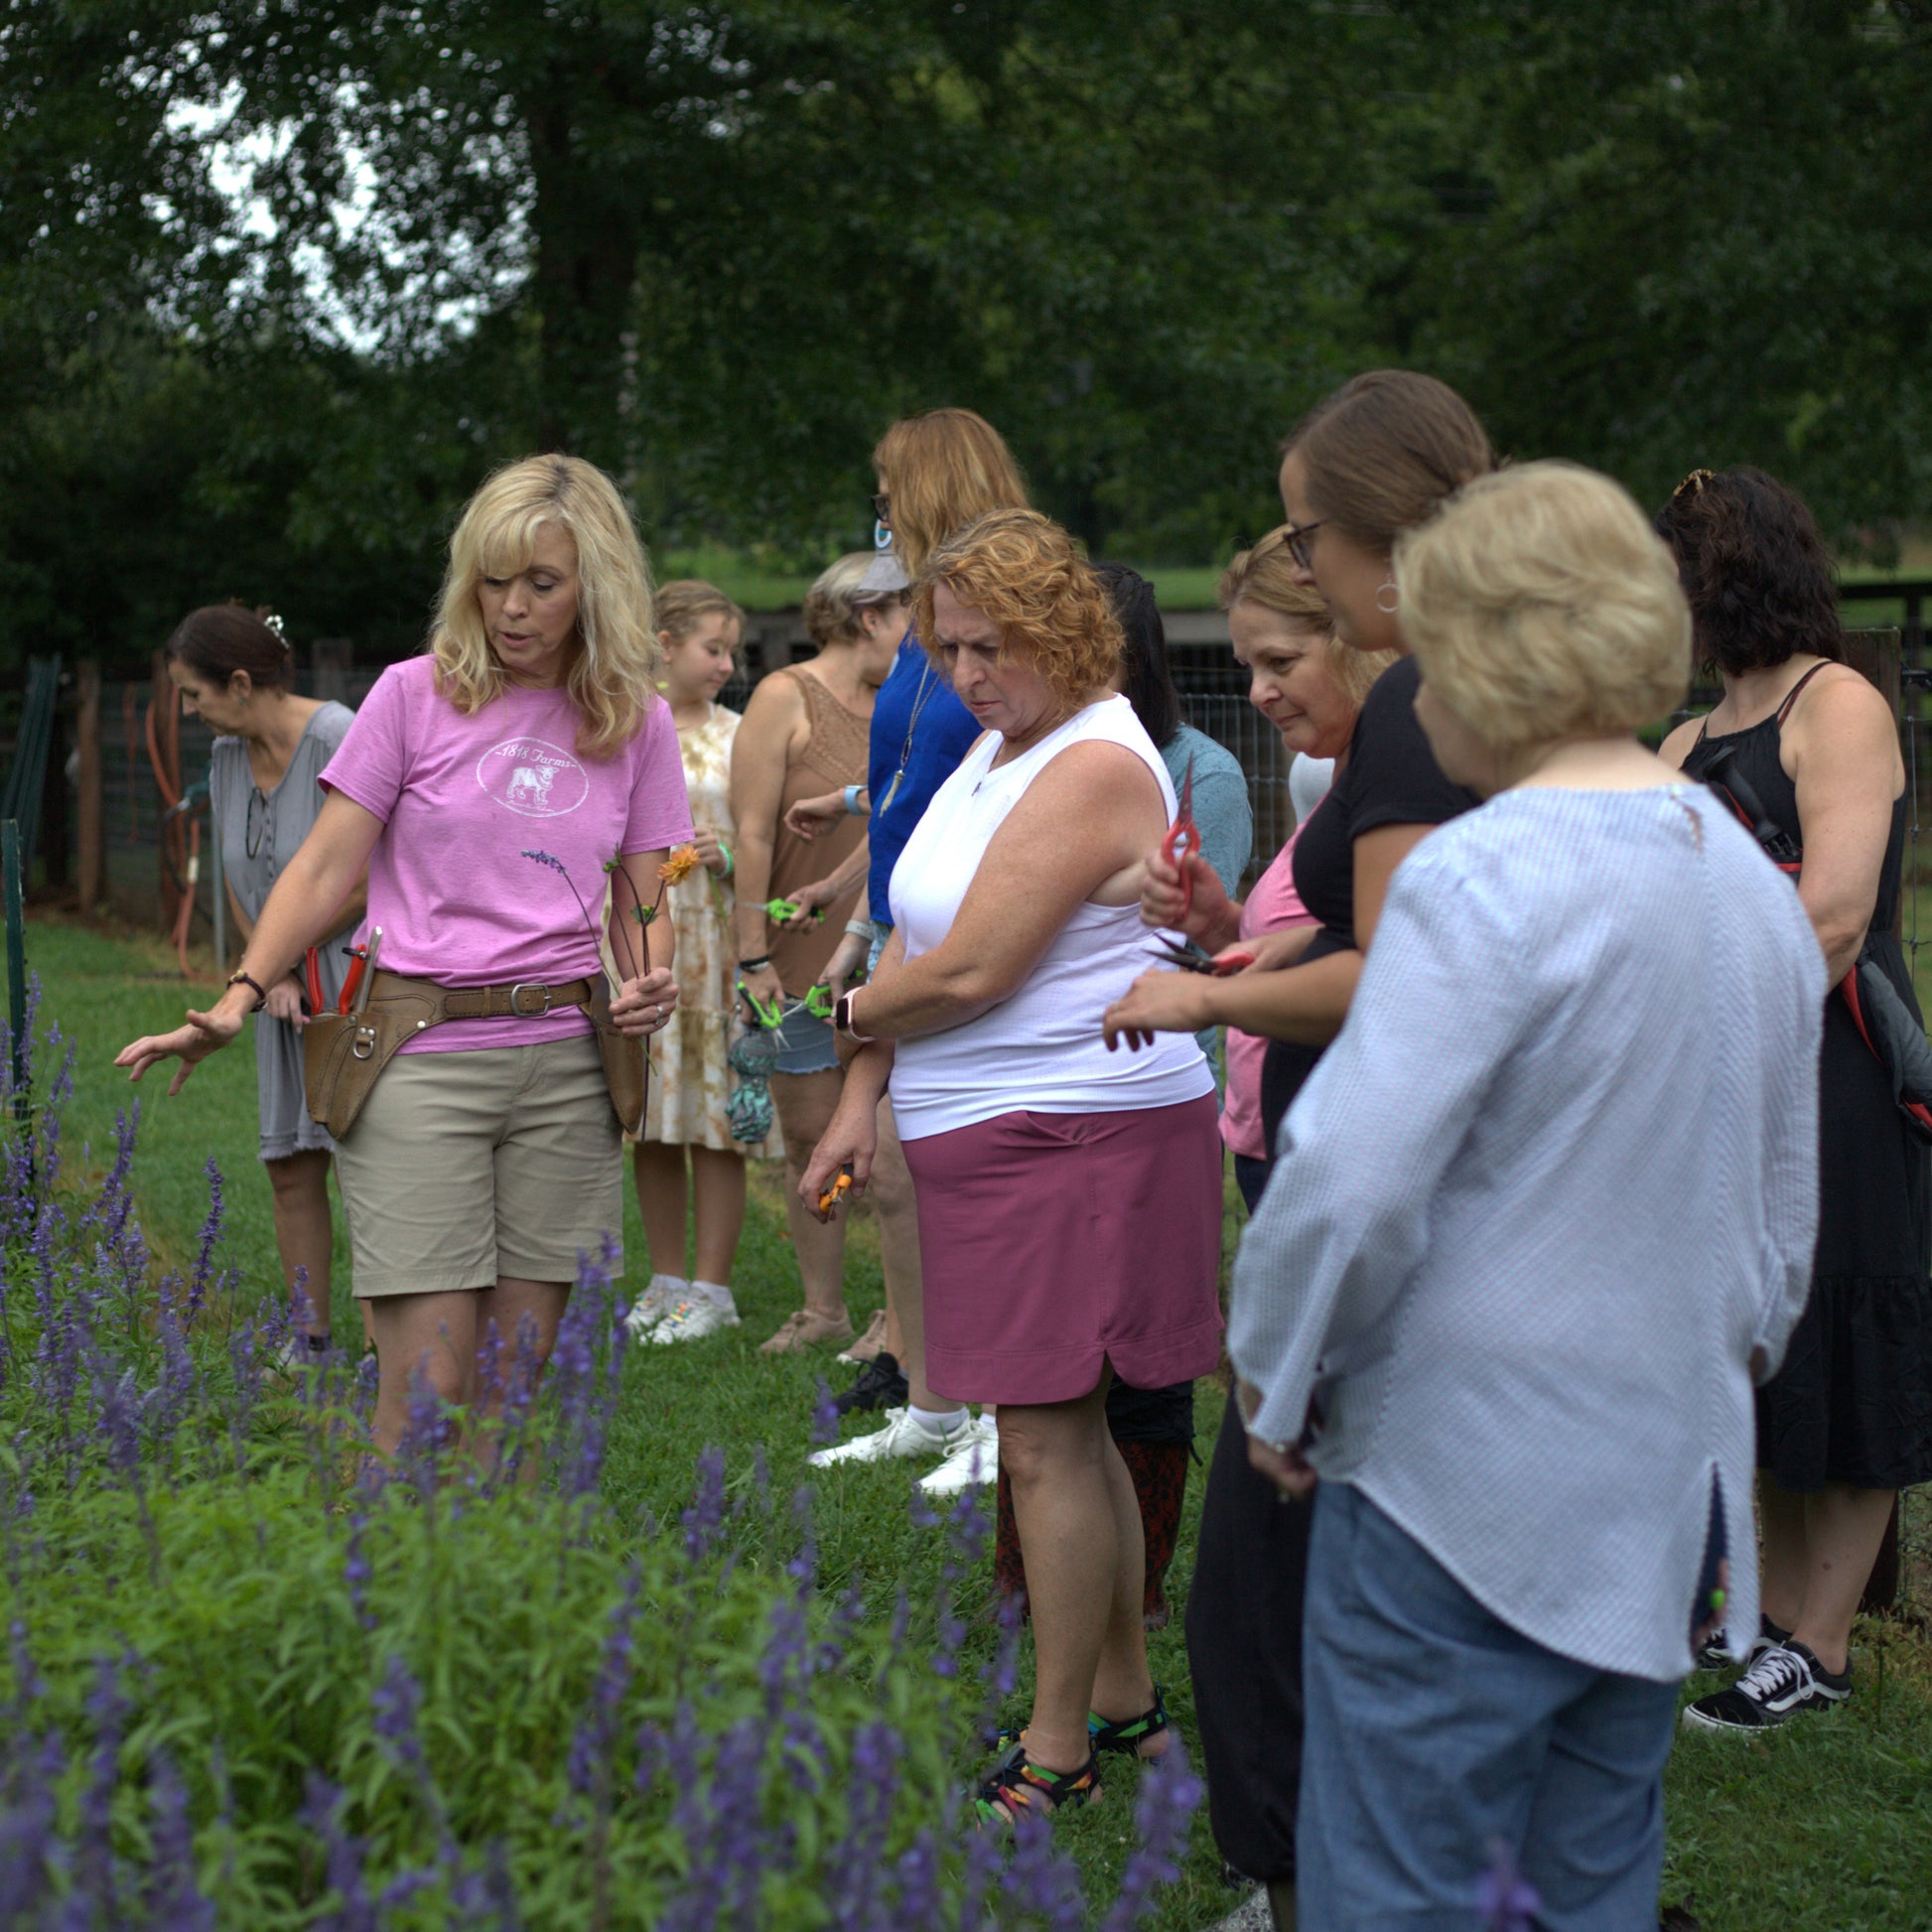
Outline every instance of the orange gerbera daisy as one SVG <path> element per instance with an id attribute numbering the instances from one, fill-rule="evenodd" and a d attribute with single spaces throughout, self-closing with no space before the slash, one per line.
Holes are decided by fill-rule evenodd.
<path id="1" fill-rule="evenodd" d="M 687 843 L 672 850 L 667 859 L 658 869 L 658 879 L 673 886 L 685 878 L 698 867 L 700 861 L 695 845 Z"/>

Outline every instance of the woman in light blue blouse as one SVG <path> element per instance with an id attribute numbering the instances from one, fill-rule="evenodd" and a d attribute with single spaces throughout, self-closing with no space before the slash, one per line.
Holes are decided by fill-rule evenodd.
<path id="1" fill-rule="evenodd" d="M 1395 591 L 1423 680 L 1415 706 L 1443 770 L 1489 801 L 1431 834 L 1397 870 L 1344 1027 L 1287 1115 L 1273 1175 L 1237 1262 L 1229 1339 L 1256 1462 L 1298 1495 L 1319 1481 L 1309 1575 L 1304 1678 L 1308 1712 L 1297 1862 L 1302 1932 L 1369 1924 L 1466 1924 L 1499 1843 L 1543 1900 L 1537 1923 L 1577 1930 L 1654 1924 L 1663 1847 L 1661 1775 L 1694 1643 L 1713 1626 L 1756 1630 L 1751 1386 L 1774 1369 L 1808 1289 L 1816 1215 L 1817 1053 L 1824 970 L 1805 915 L 1741 825 L 1635 743 L 1633 732 L 1680 703 L 1689 674 L 1690 620 L 1669 558 L 1619 486 L 1572 466 L 1536 463 L 1473 482 L 1395 551 Z"/>

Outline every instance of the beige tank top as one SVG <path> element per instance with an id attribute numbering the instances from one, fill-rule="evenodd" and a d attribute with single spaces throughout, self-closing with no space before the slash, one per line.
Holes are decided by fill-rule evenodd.
<path id="1" fill-rule="evenodd" d="M 770 674 L 791 679 L 803 694 L 808 716 L 808 737 L 786 770 L 774 838 L 770 897 L 787 897 L 798 888 L 829 876 L 857 847 L 867 834 L 865 819 L 845 817 L 812 843 L 800 840 L 784 828 L 784 813 L 801 799 L 867 781 L 870 721 L 847 708 L 816 678 L 797 667 L 786 667 Z M 857 903 L 861 886 L 826 908 L 822 922 L 803 931 L 784 933 L 767 920 L 766 933 L 770 956 L 787 998 L 801 998 L 822 974 Z"/>

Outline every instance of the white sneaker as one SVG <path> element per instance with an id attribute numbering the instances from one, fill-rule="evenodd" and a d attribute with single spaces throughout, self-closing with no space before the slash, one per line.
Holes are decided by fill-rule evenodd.
<path id="1" fill-rule="evenodd" d="M 995 1482 L 998 1475 L 998 1433 L 996 1419 L 983 1416 L 973 1420 L 971 1432 L 942 1465 L 920 1480 L 918 1487 L 928 1497 L 954 1496 L 977 1484 Z"/>
<path id="2" fill-rule="evenodd" d="M 646 1286 L 624 1317 L 625 1327 L 633 1339 L 645 1339 L 682 1297 L 686 1285 L 681 1279 L 662 1274 L 653 1274 Z"/>
<path id="3" fill-rule="evenodd" d="M 936 1436 L 915 1419 L 907 1406 L 889 1410 L 885 1428 L 846 1443 L 816 1450 L 806 1457 L 809 1465 L 818 1467 L 857 1462 L 874 1462 L 892 1458 L 949 1454 L 974 1440 L 977 1427 L 969 1411 L 959 1411 L 947 1419 L 947 1427 Z"/>
<path id="4" fill-rule="evenodd" d="M 653 1344 L 668 1344 L 705 1338 L 740 1324 L 740 1318 L 735 1310 L 706 1298 L 695 1298 L 678 1302 L 667 1311 L 646 1338 Z"/>

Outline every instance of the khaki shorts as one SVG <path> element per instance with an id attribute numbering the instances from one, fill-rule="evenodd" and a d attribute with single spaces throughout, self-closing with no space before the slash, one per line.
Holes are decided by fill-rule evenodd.
<path id="1" fill-rule="evenodd" d="M 607 1234 L 621 1239 L 622 1187 L 620 1137 L 593 1035 L 535 1044 L 395 1056 L 379 1076 L 357 1121 L 338 1147 L 337 1170 L 353 1251 L 352 1293 L 359 1298 L 491 1288 L 500 1277 L 574 1283 L 581 1251 L 596 1256 Z"/>

